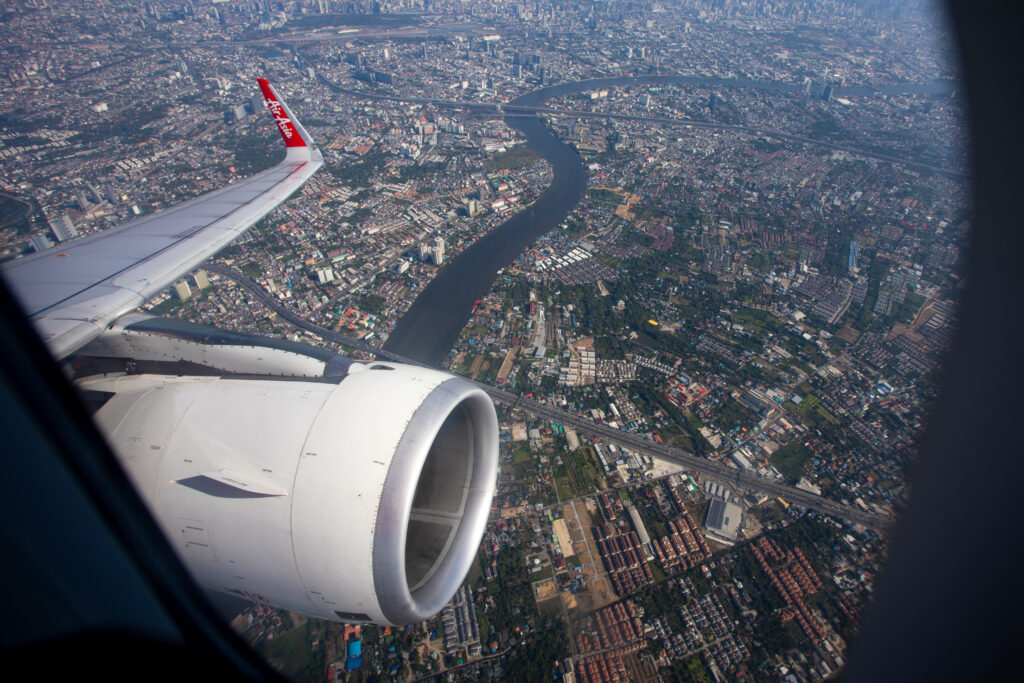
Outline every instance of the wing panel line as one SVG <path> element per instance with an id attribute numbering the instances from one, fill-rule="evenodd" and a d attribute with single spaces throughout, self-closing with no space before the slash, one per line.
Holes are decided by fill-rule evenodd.
<path id="1" fill-rule="evenodd" d="M 229 217 L 240 210 L 250 205 L 275 189 L 285 182 L 293 175 L 300 172 L 310 162 L 303 162 L 286 176 L 270 187 L 243 203 L 238 205 L 231 211 L 205 224 L 201 224 L 193 228 L 182 236 L 158 250 L 147 254 L 144 258 L 135 261 L 117 271 L 106 274 L 104 278 L 91 283 L 79 290 L 53 303 L 30 314 L 34 318 L 47 312 L 103 283 L 110 281 L 129 270 L 147 262 L 186 241 L 202 231 Z M 128 288 L 117 286 L 122 289 Z"/>

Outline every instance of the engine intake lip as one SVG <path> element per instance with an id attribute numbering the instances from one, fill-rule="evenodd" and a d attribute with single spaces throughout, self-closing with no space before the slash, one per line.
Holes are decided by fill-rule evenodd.
<path id="1" fill-rule="evenodd" d="M 389 467 L 376 515 L 372 556 L 374 587 L 381 611 L 394 624 L 416 623 L 434 615 L 449 601 L 468 573 L 483 535 L 495 489 L 498 457 L 497 420 L 491 400 L 481 389 L 461 378 L 450 378 L 434 388 L 413 415 L 405 429 Z M 455 529 L 446 535 L 437 532 L 445 518 Z"/>

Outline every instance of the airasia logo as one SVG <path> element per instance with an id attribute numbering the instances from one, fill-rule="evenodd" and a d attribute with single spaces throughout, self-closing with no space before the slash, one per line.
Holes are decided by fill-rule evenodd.
<path id="1" fill-rule="evenodd" d="M 293 132 L 290 120 L 285 114 L 284 109 L 278 101 L 271 99 L 267 99 L 267 103 L 272 115 L 282 134 L 285 138 L 290 140 L 293 136 Z"/>

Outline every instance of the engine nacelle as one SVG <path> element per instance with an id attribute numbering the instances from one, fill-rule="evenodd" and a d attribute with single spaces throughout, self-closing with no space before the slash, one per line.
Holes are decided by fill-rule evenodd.
<path id="1" fill-rule="evenodd" d="M 436 614 L 458 589 L 476 556 L 493 498 L 497 465 L 497 420 L 490 397 L 468 381 L 428 369 L 383 362 L 352 365 L 344 377 L 290 380 L 154 375 L 88 378 L 80 381 L 81 388 L 111 394 L 95 417 L 175 549 L 201 585 L 325 619 L 400 624 L 417 622 Z"/>

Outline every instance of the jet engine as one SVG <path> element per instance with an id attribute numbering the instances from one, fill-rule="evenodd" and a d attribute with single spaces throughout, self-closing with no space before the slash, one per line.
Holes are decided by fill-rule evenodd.
<path id="1" fill-rule="evenodd" d="M 325 369 L 320 376 L 276 377 L 260 374 L 230 374 L 221 366 L 205 374 L 171 374 L 166 358 L 212 358 L 261 358 L 253 367 L 274 368 L 277 354 L 296 354 L 296 350 L 244 345 L 259 338 L 211 339 L 177 329 L 174 334 L 145 327 L 183 324 L 145 319 L 103 335 L 76 359 L 127 362 L 136 372 L 107 372 L 79 378 L 78 385 L 94 402 L 96 420 L 175 549 L 201 585 L 290 610 L 332 620 L 401 624 L 419 622 L 437 613 L 459 588 L 477 553 L 494 495 L 497 463 L 497 422 L 493 404 L 485 392 L 466 380 L 429 369 L 387 362 L 358 363 L 338 356 L 325 360 L 316 352 L 306 360 Z M 191 367 L 208 367 L 199 361 L 187 361 Z"/>

